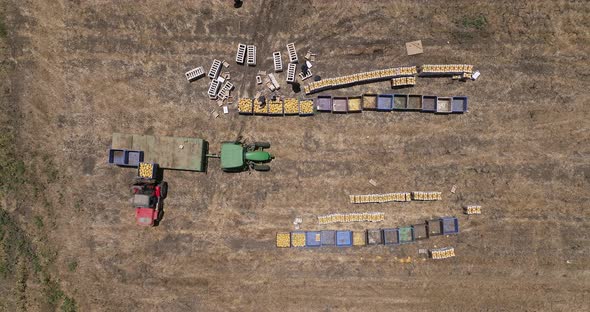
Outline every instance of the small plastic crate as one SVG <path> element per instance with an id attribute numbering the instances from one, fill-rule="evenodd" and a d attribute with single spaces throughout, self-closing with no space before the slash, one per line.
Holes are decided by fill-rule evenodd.
<path id="1" fill-rule="evenodd" d="M 451 105 L 452 99 L 449 97 L 438 97 L 437 100 L 436 113 L 441 114 L 446 114 L 451 113 Z"/>
<path id="2" fill-rule="evenodd" d="M 409 95 L 408 97 L 408 101 L 407 110 L 415 110 L 420 111 L 422 108 L 422 95 Z"/>
<path id="3" fill-rule="evenodd" d="M 310 231 L 306 232 L 306 246 L 309 247 L 319 247 L 321 244 L 321 232 L 317 231 Z"/>
<path id="4" fill-rule="evenodd" d="M 414 240 L 413 232 L 413 228 L 410 226 L 406 227 L 403 227 L 399 228 L 399 241 L 401 244 L 413 242 Z"/>
<path id="5" fill-rule="evenodd" d="M 334 246 L 336 242 L 336 231 L 330 230 L 324 230 L 326 231 L 321 231 L 321 245 L 324 246 Z"/>
<path id="6" fill-rule="evenodd" d="M 383 231 L 380 229 L 370 229 L 366 231 L 367 240 L 367 244 L 370 245 L 374 245 L 383 244 Z"/>
<path id="7" fill-rule="evenodd" d="M 392 229 L 383 229 L 384 243 L 384 244 L 393 245 L 398 245 L 399 243 L 399 236 L 398 229 L 396 228 Z"/>
<path id="8" fill-rule="evenodd" d="M 352 246 L 352 232 L 347 230 L 343 230 L 345 231 L 336 231 L 336 245 L 340 247 L 345 247 Z"/>
<path id="9" fill-rule="evenodd" d="M 362 99 L 360 96 L 357 96 L 353 97 L 348 97 L 348 109 L 349 113 L 358 112 L 362 112 Z"/>
<path id="10" fill-rule="evenodd" d="M 303 99 L 299 101 L 299 116 L 313 116 L 315 112 L 314 106 L 315 108 L 314 101 L 311 99 Z"/>
<path id="11" fill-rule="evenodd" d="M 143 160 L 143 151 L 128 151 L 130 150 L 126 151 L 127 155 L 127 166 L 137 167 Z"/>
<path id="12" fill-rule="evenodd" d="M 442 219 L 441 217 L 442 227 L 442 233 L 445 235 L 454 234 L 458 234 L 459 232 L 459 226 L 458 219 L 455 217 L 443 217 Z"/>

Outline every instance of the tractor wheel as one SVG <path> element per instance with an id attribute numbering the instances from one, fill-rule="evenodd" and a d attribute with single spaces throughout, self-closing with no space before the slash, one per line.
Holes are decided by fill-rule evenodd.
<path id="1" fill-rule="evenodd" d="M 269 165 L 255 164 L 254 163 L 253 168 L 254 170 L 259 171 L 270 171 L 270 167 Z"/>
<path id="2" fill-rule="evenodd" d="M 165 199 L 167 196 L 168 185 L 167 182 L 163 182 L 159 185 L 160 187 L 160 197 L 163 199 Z"/>
<path id="3" fill-rule="evenodd" d="M 271 146 L 269 142 L 255 142 L 254 145 L 256 148 L 270 148 L 270 146 Z"/>

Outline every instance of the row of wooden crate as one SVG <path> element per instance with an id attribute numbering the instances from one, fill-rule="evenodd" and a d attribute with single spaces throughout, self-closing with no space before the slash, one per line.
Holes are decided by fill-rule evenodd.
<path id="1" fill-rule="evenodd" d="M 429 201 L 442 200 L 442 192 L 426 192 L 418 191 L 416 192 L 390 193 L 382 194 L 354 195 L 349 195 L 350 203 L 354 204 L 371 203 L 399 202 L 407 202 L 412 200 L 419 201 Z"/>
<path id="2" fill-rule="evenodd" d="M 309 94 L 325 90 L 348 86 L 359 83 L 366 83 L 368 82 L 385 80 L 403 76 L 412 76 L 417 74 L 417 66 L 406 66 L 404 67 L 389 68 L 385 69 L 372 71 L 349 75 L 339 77 L 323 79 L 319 81 L 315 81 L 310 83 L 304 87 L 305 94 Z"/>
<path id="3" fill-rule="evenodd" d="M 415 76 L 450 76 L 456 79 L 461 79 L 466 80 L 472 78 L 473 69 L 473 65 L 459 64 L 436 65 L 427 64 L 419 66 L 410 66 L 384 69 L 337 77 L 324 79 L 312 82 L 303 87 L 306 94 L 314 93 L 325 90 L 345 87 L 360 83 L 364 83 L 392 79 L 392 87 L 397 87 L 405 85 L 415 85 Z M 394 79 L 402 76 L 410 76 L 414 78 L 413 80 L 404 80 L 403 84 L 399 84 L 403 81 Z"/>
<path id="4" fill-rule="evenodd" d="M 455 252 L 453 247 L 447 247 L 443 248 L 435 249 L 429 251 L 429 254 L 432 259 L 446 259 L 451 257 L 455 257 Z"/>
<path id="5" fill-rule="evenodd" d="M 340 213 L 318 216 L 318 223 L 321 224 L 341 223 L 356 222 L 379 222 L 384 220 L 384 212 L 366 212 L 364 213 Z"/>
<path id="6" fill-rule="evenodd" d="M 468 98 L 465 96 L 440 97 L 432 95 L 382 94 L 363 94 L 362 96 L 342 97 L 333 97 L 329 95 L 321 95 L 314 99 L 286 99 L 284 105 L 279 104 L 280 100 L 273 102 L 277 107 L 271 109 L 269 105 L 261 105 L 256 99 L 242 98 L 238 107 L 238 112 L 243 115 L 273 115 L 278 116 L 301 115 L 312 115 L 318 112 L 328 112 L 336 114 L 357 113 L 364 111 L 381 111 L 385 112 L 396 111 L 416 111 L 441 114 L 459 114 L 467 112 Z M 292 105 L 288 107 L 286 102 L 289 101 L 299 101 L 299 106 L 303 109 L 297 109 Z"/>
<path id="7" fill-rule="evenodd" d="M 426 239 L 434 236 L 455 234 L 459 234 L 459 223 L 457 217 L 444 217 L 428 220 L 422 223 L 397 228 L 369 229 L 362 231 L 338 230 L 306 231 L 299 231 L 276 233 L 276 246 L 280 248 L 299 247 L 309 247 L 332 246 L 342 247 L 353 246 L 378 245 L 384 244 L 389 245 L 395 245 L 409 243 L 419 240 Z"/>

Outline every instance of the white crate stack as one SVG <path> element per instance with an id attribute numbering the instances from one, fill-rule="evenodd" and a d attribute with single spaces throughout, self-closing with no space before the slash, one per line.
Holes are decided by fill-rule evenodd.
<path id="1" fill-rule="evenodd" d="M 288 66 L 287 72 L 287 76 L 286 81 L 290 83 L 294 82 L 295 81 L 296 71 L 296 64 L 294 63 L 289 63 Z"/>
<path id="2" fill-rule="evenodd" d="M 238 47 L 236 55 L 236 63 L 241 64 L 243 64 L 245 60 L 246 50 L 247 45 L 239 43 L 241 44 L 238 44 Z"/>
<path id="3" fill-rule="evenodd" d="M 208 73 L 208 77 L 212 79 L 216 79 L 219 75 L 221 70 L 222 62 L 216 59 L 214 59 L 211 67 Z"/>
<path id="4" fill-rule="evenodd" d="M 216 99 L 218 94 L 220 82 L 216 80 L 212 80 L 210 83 L 209 88 L 207 94 L 209 95 L 210 99 Z"/>
<path id="5" fill-rule="evenodd" d="M 274 68 L 275 72 L 282 72 L 283 70 L 283 66 L 281 53 L 278 51 L 273 53 L 273 58 Z"/>
<path id="6" fill-rule="evenodd" d="M 247 65 L 254 66 L 256 65 L 256 46 L 252 45 L 248 45 L 247 48 Z"/>
<path id="7" fill-rule="evenodd" d="M 190 82 L 198 79 L 204 76 L 205 75 L 204 70 L 202 66 L 195 68 L 185 73 L 186 79 Z"/>
<path id="8" fill-rule="evenodd" d="M 294 44 L 295 43 L 290 43 L 286 45 L 288 53 L 290 63 L 296 63 L 298 62 L 298 58 Z"/>
<path id="9" fill-rule="evenodd" d="M 224 84 L 219 93 L 219 98 L 223 100 L 227 99 L 229 96 L 230 92 L 234 87 L 232 83 L 230 81 L 226 80 Z"/>

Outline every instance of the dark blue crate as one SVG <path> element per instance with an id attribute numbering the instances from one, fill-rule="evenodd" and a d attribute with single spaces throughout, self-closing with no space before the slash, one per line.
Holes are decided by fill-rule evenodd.
<path id="1" fill-rule="evenodd" d="M 379 94 L 377 98 L 377 110 L 380 111 L 392 111 L 393 109 L 393 95 L 391 94 Z"/>
<path id="2" fill-rule="evenodd" d="M 126 161 L 126 150 L 122 149 L 109 149 L 108 154 L 108 163 L 110 164 L 121 165 L 125 165 Z"/>
<path id="3" fill-rule="evenodd" d="M 334 246 L 336 242 L 336 231 L 330 230 L 324 230 L 326 231 L 321 231 L 321 245 L 324 246 Z"/>
<path id="4" fill-rule="evenodd" d="M 442 227 L 442 231 L 444 235 L 452 234 L 456 234 L 459 233 L 459 226 L 458 219 L 455 217 L 443 217 L 442 219 L 441 217 Z"/>
<path id="5" fill-rule="evenodd" d="M 336 245 L 340 247 L 352 246 L 352 231 L 346 231 L 348 230 L 344 231 L 336 231 Z"/>
<path id="6" fill-rule="evenodd" d="M 454 96 L 456 97 L 452 97 L 451 112 L 454 113 L 463 113 L 467 111 L 467 105 L 468 101 L 466 96 Z"/>
<path id="7" fill-rule="evenodd" d="M 384 244 L 393 245 L 398 245 L 399 243 L 399 232 L 397 228 L 392 228 L 394 229 L 383 229 Z"/>
<path id="8" fill-rule="evenodd" d="M 319 231 L 307 231 L 306 234 L 306 246 L 309 247 L 319 247 L 321 244 L 321 232 Z"/>

